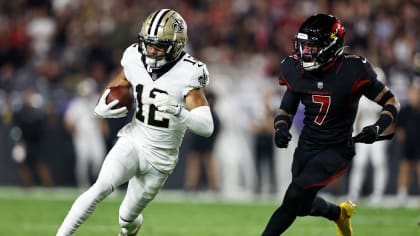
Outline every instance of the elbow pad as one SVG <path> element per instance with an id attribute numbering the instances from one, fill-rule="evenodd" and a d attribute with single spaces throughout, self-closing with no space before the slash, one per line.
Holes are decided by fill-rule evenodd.
<path id="1" fill-rule="evenodd" d="M 205 137 L 210 137 L 212 134 L 214 130 L 214 125 L 212 116 L 211 111 L 209 106 L 200 106 L 189 111 L 183 108 L 180 113 L 179 116 L 182 121 L 187 127 L 189 130 L 198 135 Z"/>

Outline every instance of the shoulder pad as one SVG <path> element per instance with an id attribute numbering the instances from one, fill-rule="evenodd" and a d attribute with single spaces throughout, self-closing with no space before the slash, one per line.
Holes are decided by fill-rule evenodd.
<path id="1" fill-rule="evenodd" d="M 135 63 L 143 64 L 141 62 L 141 54 L 138 49 L 138 43 L 135 43 L 126 48 L 121 59 L 121 64 L 123 67 L 129 63 L 134 60 Z"/>
<path id="2" fill-rule="evenodd" d="M 279 84 L 281 85 L 285 85 L 289 88 L 287 89 L 292 89 L 293 85 L 298 79 L 301 75 L 300 67 L 299 65 L 299 61 L 295 55 L 292 55 L 287 57 L 281 62 L 280 69 Z"/>
<path id="3" fill-rule="evenodd" d="M 353 54 L 344 54 L 345 59 L 354 63 L 366 64 L 369 63 L 367 59 L 367 58 L 357 55 Z"/>
<path id="4" fill-rule="evenodd" d="M 179 61 L 182 63 L 182 67 L 183 67 L 191 73 L 191 82 L 193 87 L 202 88 L 206 86 L 209 82 L 209 73 L 206 64 L 200 61 L 188 54 L 187 54 Z"/>

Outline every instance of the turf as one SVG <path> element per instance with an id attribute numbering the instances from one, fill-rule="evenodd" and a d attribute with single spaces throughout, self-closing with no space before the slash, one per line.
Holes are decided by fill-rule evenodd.
<path id="1" fill-rule="evenodd" d="M 276 203 L 255 203 L 251 202 L 243 203 L 198 201 L 191 202 L 187 199 L 172 201 L 158 199 L 150 204 L 144 212 L 145 222 L 139 235 L 156 236 L 259 236 L 270 215 L 276 207 Z M 19 194 L 9 195 L 0 192 L 0 235 L 15 236 L 38 236 L 55 235 L 57 229 L 77 194 L 64 197 L 53 194 L 46 194 L 42 195 L 24 192 Z M 420 217 L 420 209 L 386 208 L 370 208 L 359 206 L 353 220 L 353 226 L 356 236 L 416 236 L 420 235 L 420 227 L 416 224 Z M 118 196 L 106 200 L 99 205 L 94 213 L 79 229 L 74 236 L 94 236 L 117 235 L 119 229 L 117 219 L 118 206 L 122 197 Z M 315 217 L 298 218 L 292 226 L 284 235 L 289 236 L 332 236 L 336 235 L 334 223 L 324 219 Z"/>

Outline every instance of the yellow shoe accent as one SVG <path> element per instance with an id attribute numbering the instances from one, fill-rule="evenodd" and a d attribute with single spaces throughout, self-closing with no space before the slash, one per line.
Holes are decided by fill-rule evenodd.
<path id="1" fill-rule="evenodd" d="M 335 221 L 337 230 L 337 235 L 340 236 L 353 236 L 353 233 L 351 225 L 351 218 L 355 210 L 356 206 L 355 204 L 348 200 L 344 202 L 343 202 L 338 205 L 339 206 L 341 211 L 340 214 L 339 218 Z"/>

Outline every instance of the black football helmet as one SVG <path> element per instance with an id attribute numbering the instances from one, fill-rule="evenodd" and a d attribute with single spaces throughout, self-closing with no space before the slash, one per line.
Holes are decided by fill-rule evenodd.
<path id="1" fill-rule="evenodd" d="M 330 62 L 335 58 L 343 53 L 344 45 L 344 40 L 345 30 L 340 20 L 334 16 L 326 14 L 316 14 L 308 18 L 301 26 L 298 32 L 295 36 L 294 43 L 294 50 L 298 57 L 304 70 L 311 71 L 315 70 Z"/>

